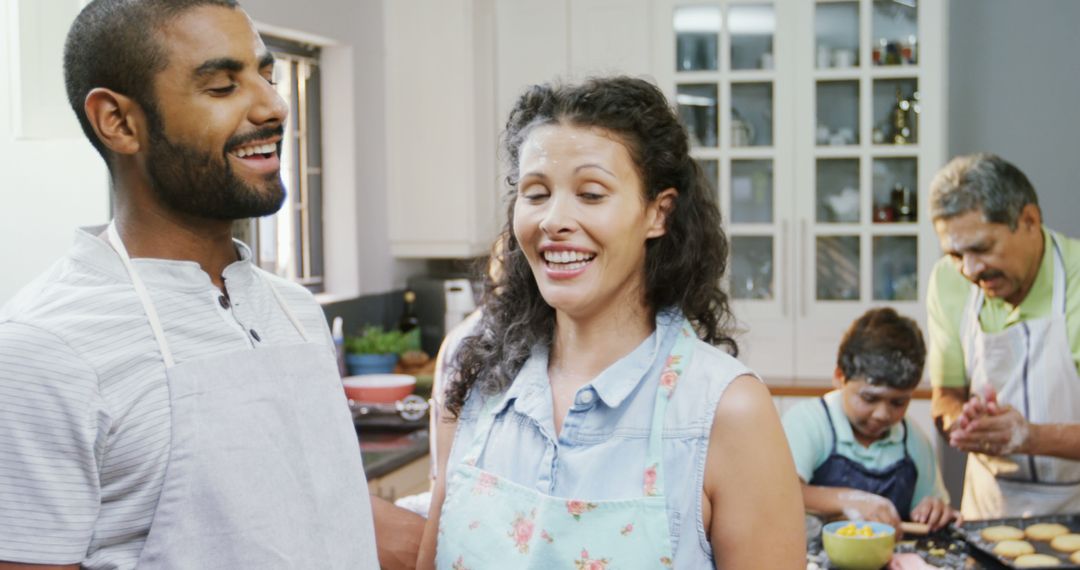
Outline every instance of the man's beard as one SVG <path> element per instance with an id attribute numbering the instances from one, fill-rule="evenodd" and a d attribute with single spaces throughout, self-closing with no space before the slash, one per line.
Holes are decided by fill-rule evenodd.
<path id="1" fill-rule="evenodd" d="M 201 218 L 221 220 L 236 220 L 273 214 L 281 208 L 286 192 L 278 171 L 265 176 L 262 188 L 251 186 L 236 176 L 224 152 L 217 161 L 211 152 L 202 152 L 190 146 L 174 143 L 164 134 L 164 128 L 160 118 L 151 116 L 149 120 L 150 148 L 148 152 L 147 168 L 153 190 L 162 203 L 174 211 Z M 263 139 L 282 134 L 283 128 L 279 126 L 240 137 L 233 137 L 225 145 L 226 151 L 250 141 Z"/>

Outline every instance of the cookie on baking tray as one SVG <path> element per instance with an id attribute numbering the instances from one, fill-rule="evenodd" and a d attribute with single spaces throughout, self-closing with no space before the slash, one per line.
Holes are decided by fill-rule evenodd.
<path id="1" fill-rule="evenodd" d="M 1028 542 L 1023 540 L 1002 540 L 995 545 L 993 549 L 993 553 L 1006 558 L 1015 558 L 1027 554 L 1033 554 L 1035 551 L 1034 547 Z"/>
<path id="2" fill-rule="evenodd" d="M 1018 540 L 1023 539 L 1025 535 L 1023 530 L 1015 527 L 1002 525 L 983 528 L 980 532 L 981 537 L 985 540 L 992 542 L 999 542 L 1005 540 Z"/>
<path id="3" fill-rule="evenodd" d="M 1024 531 L 1026 536 L 1029 540 L 1042 541 L 1050 541 L 1055 537 L 1069 533 L 1069 528 L 1061 524 L 1053 523 L 1038 523 L 1026 527 Z"/>
<path id="4" fill-rule="evenodd" d="M 1073 552 L 1080 551 L 1080 534 L 1065 534 L 1054 537 L 1049 544 L 1055 550 L 1068 553 Z"/>
<path id="5" fill-rule="evenodd" d="M 1057 566 L 1061 565 L 1061 561 L 1057 557 L 1045 554 L 1028 554 L 1017 557 L 1013 562 L 1013 565 L 1018 568 L 1039 568 Z"/>
<path id="6" fill-rule="evenodd" d="M 1070 555 L 1070 560 L 1072 563 L 1080 565 L 1080 551 L 1076 551 Z"/>

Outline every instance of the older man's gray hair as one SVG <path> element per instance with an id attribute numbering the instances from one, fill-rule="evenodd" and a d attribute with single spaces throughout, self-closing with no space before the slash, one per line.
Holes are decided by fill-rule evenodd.
<path id="1" fill-rule="evenodd" d="M 981 153 L 955 157 L 935 176 L 930 186 L 930 211 L 932 220 L 947 219 L 973 211 L 981 211 L 987 222 L 1007 224 L 1012 231 L 1016 229 L 1021 211 L 1028 204 L 1038 205 L 1037 197 L 1031 183 L 1023 172 L 1011 163 L 994 154 Z"/>

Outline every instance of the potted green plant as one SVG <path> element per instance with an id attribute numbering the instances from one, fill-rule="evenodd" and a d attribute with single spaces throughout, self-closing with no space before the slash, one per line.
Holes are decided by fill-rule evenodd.
<path id="1" fill-rule="evenodd" d="M 364 328 L 358 336 L 347 337 L 345 341 L 346 353 L 346 363 L 348 370 L 351 375 L 386 373 L 392 372 L 398 360 L 399 355 L 407 349 L 408 339 L 406 335 L 396 330 L 385 331 L 381 326 L 369 326 Z"/>

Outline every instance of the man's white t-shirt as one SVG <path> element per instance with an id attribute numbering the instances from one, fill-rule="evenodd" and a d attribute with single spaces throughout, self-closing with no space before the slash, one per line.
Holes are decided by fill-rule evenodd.
<path id="1" fill-rule="evenodd" d="M 0 309 L 0 560 L 45 564 L 81 563 L 85 568 L 134 568 L 148 533 L 162 485 L 169 453 L 170 410 L 164 363 L 146 316 L 117 254 L 100 236 L 103 227 L 78 231 L 70 252 Z M 306 289 L 254 267 L 248 247 L 236 241 L 240 259 L 224 269 L 226 298 L 195 262 L 148 259 L 133 259 L 156 307 L 176 362 L 247 350 L 266 350 L 303 341 L 269 290 L 272 282 L 313 340 L 334 351 L 323 312 Z"/>

